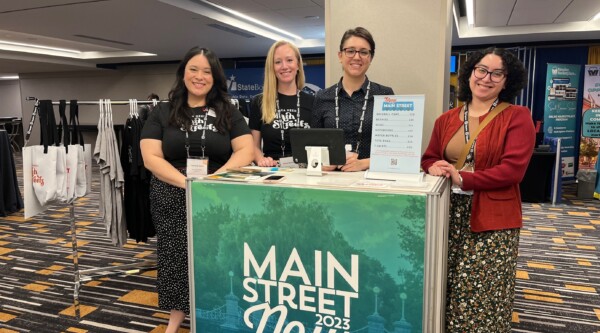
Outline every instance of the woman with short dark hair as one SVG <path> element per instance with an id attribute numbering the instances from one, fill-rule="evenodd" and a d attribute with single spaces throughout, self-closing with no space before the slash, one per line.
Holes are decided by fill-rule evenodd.
<path id="1" fill-rule="evenodd" d="M 345 165 L 336 167 L 341 171 L 362 171 L 370 168 L 370 156 L 374 95 L 393 95 L 394 93 L 392 89 L 369 80 L 366 74 L 375 55 L 375 42 L 369 31 L 362 27 L 346 30 L 342 37 L 338 54 L 338 59 L 342 65 L 343 75 L 339 82 L 332 86 L 317 93 L 314 106 L 311 127 L 318 128 L 343 128 L 346 144 L 350 144 L 354 154 L 348 154 Z M 325 170 L 333 170 L 335 167 L 324 167 Z"/>

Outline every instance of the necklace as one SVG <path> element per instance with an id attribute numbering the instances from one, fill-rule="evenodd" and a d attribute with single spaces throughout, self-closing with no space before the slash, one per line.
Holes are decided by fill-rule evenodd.
<path id="1" fill-rule="evenodd" d="M 284 136 L 285 130 L 283 124 L 283 120 L 281 114 L 281 110 L 279 104 L 279 96 L 278 98 L 279 93 L 278 92 L 276 100 L 277 118 L 279 118 L 281 123 L 281 127 L 280 131 L 281 137 L 281 142 L 282 156 L 280 157 L 285 157 L 285 134 Z M 296 122 L 295 127 L 299 127 L 300 115 L 300 90 L 297 90 L 297 101 L 296 105 L 297 107 Z"/>
<path id="2" fill-rule="evenodd" d="M 367 83 L 367 88 L 362 109 L 358 131 L 357 142 L 355 151 L 358 155 L 361 141 L 362 141 L 362 129 L 369 96 L 371 83 L 367 78 L 368 85 Z M 336 85 L 335 94 L 335 116 L 336 128 L 339 128 L 339 98 L 338 94 L 339 90 L 339 81 Z"/>

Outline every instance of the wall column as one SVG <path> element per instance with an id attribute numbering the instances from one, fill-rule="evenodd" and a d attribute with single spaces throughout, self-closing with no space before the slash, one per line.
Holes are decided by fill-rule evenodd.
<path id="1" fill-rule="evenodd" d="M 393 88 L 396 94 L 425 94 L 425 110 L 422 152 L 427 146 L 435 119 L 448 108 L 449 82 L 449 63 L 453 25 L 452 14 L 452 0 L 325 0 L 325 32 L 326 87 L 334 84 L 342 76 L 342 69 L 337 57 L 341 38 L 345 30 L 359 26 L 365 27 L 372 33 L 376 43 L 376 53 L 371 66 L 367 74 L 371 80 Z"/>

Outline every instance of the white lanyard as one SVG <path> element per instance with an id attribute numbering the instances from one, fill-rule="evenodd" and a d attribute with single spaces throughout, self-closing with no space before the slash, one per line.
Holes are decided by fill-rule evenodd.
<path id="1" fill-rule="evenodd" d="M 207 123 L 209 110 L 208 108 L 204 108 L 201 110 L 205 111 L 204 121 L 202 129 L 201 144 L 202 153 L 202 157 L 205 157 L 206 139 L 206 129 L 208 124 Z M 190 151 L 190 146 L 188 130 L 186 127 L 185 134 L 186 135 L 185 142 L 185 147 L 188 159 L 189 157 L 190 159 L 189 149 Z"/>
<path id="2" fill-rule="evenodd" d="M 362 108 L 362 113 L 360 119 L 360 124 L 358 130 L 357 142 L 355 151 L 358 155 L 361 141 L 362 141 L 362 129 L 368 100 L 369 96 L 371 82 L 368 80 L 367 89 L 364 101 Z M 338 95 L 339 87 L 339 81 L 336 85 L 335 94 L 335 116 L 336 128 L 339 128 L 339 99 Z"/>
<path id="3" fill-rule="evenodd" d="M 277 116 L 280 121 L 281 127 L 280 131 L 281 135 L 281 145 L 282 153 L 281 157 L 285 157 L 285 134 L 284 136 L 285 130 L 283 124 L 284 122 L 281 115 L 281 110 L 279 106 L 279 99 L 277 94 L 276 102 Z M 297 120 L 296 127 L 299 127 L 300 115 L 300 90 L 298 90 L 297 93 L 297 112 L 296 116 Z"/>

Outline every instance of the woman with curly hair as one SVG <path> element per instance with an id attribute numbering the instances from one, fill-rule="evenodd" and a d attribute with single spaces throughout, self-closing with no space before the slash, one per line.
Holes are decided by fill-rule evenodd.
<path id="1" fill-rule="evenodd" d="M 525 107 L 510 104 L 525 85 L 527 80 L 525 67 L 512 52 L 494 47 L 472 53 L 459 71 L 459 86 L 458 99 L 465 102 L 464 106 L 451 109 L 436 120 L 429 144 L 422 158 L 421 167 L 429 174 L 451 179 L 452 189 L 450 200 L 447 289 L 446 298 L 446 332 L 510 332 L 514 295 L 519 237 L 522 221 L 521 202 L 519 186 L 533 152 L 535 137 L 535 132 L 530 110 Z"/>

